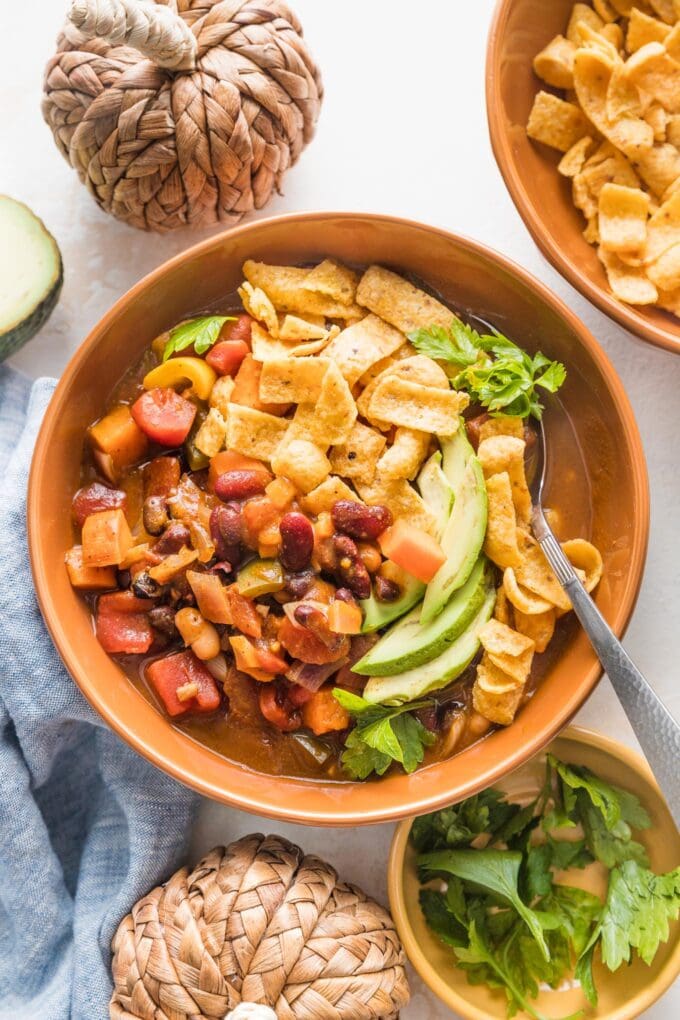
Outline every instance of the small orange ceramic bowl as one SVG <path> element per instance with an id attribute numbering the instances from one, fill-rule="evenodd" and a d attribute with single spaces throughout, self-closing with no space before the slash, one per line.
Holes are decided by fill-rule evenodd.
<path id="1" fill-rule="evenodd" d="M 570 182 L 557 172 L 560 153 L 529 140 L 525 128 L 536 93 L 543 88 L 551 91 L 533 72 L 533 59 L 555 35 L 564 34 L 574 0 L 498 0 L 489 36 L 486 72 L 486 103 L 491 142 L 497 163 L 513 200 L 535 242 L 548 260 L 571 284 L 605 313 L 642 340 L 680 354 L 680 320 L 661 308 L 625 305 L 613 296 L 595 247 L 587 243 L 583 235 L 585 221 L 572 202 Z"/>
<path id="2" fill-rule="evenodd" d="M 246 258 L 296 265 L 330 256 L 359 266 L 379 262 L 424 280 L 463 314 L 477 313 L 522 344 L 564 361 L 569 376 L 560 396 L 572 423 L 560 446 L 570 458 L 581 452 L 585 470 L 578 485 L 572 472 L 554 472 L 552 484 L 564 487 L 564 498 L 604 555 L 605 574 L 597 595 L 598 605 L 619 635 L 633 611 L 643 571 L 649 524 L 648 488 L 642 447 L 630 404 L 612 365 L 585 327 L 545 287 L 504 258 L 478 244 L 428 226 L 384 216 L 344 213 L 309 213 L 256 221 L 213 237 L 164 264 L 130 290 L 92 331 L 66 368 L 50 404 L 36 446 L 28 493 L 28 522 L 33 575 L 43 615 L 65 664 L 91 704 L 121 737 L 158 766 L 206 796 L 264 815 L 309 824 L 346 825 L 393 820 L 433 809 L 484 788 L 538 752 L 576 712 L 600 678 L 601 668 L 585 636 L 572 624 L 565 629 L 560 650 L 537 691 L 511 727 L 497 731 L 454 758 L 427 767 L 409 776 L 396 773 L 367 784 L 311 781 L 260 774 L 229 761 L 180 732 L 136 689 L 96 641 L 87 605 L 70 587 L 63 556 L 73 542 L 70 500 L 77 486 L 86 426 L 101 415 L 115 382 L 134 364 L 153 338 L 176 322 L 224 303 L 241 281 L 241 267 Z M 554 445 L 558 432 L 548 430 Z"/>
<path id="3" fill-rule="evenodd" d="M 466 973 L 455 965 L 453 951 L 443 944 L 426 924 L 418 901 L 420 886 L 417 875 L 416 852 L 409 842 L 412 819 L 403 821 L 395 830 L 388 863 L 388 892 L 392 916 L 409 960 L 428 987 L 459 1016 L 469 1020 L 500 1020 L 506 1016 L 506 996 L 483 985 L 469 985 Z M 657 873 L 667 873 L 680 863 L 680 834 L 646 761 L 622 743 L 576 726 L 567 729 L 546 749 L 568 763 L 585 766 L 606 780 L 635 794 L 652 819 L 651 829 L 635 834 L 648 850 L 651 867 Z M 597 959 L 593 967 L 599 999 L 597 1008 L 586 1007 L 584 1015 L 593 1020 L 635 1020 L 669 989 L 680 974 L 680 921 L 671 925 L 669 941 L 661 944 L 650 967 L 637 957 L 632 964 L 612 973 Z M 512 799 L 529 802 L 543 786 L 545 755 L 540 754 L 496 785 Z M 542 991 L 533 1004 L 537 1012 L 549 1016 L 577 1015 L 587 1005 L 579 986 L 553 991 Z M 606 887 L 602 866 L 593 865 L 582 872 L 571 873 L 565 882 L 580 886 L 604 899 Z"/>

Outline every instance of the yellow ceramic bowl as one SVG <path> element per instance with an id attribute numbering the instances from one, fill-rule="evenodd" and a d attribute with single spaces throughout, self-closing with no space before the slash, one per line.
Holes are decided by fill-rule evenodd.
<path id="1" fill-rule="evenodd" d="M 388 890 L 392 915 L 407 955 L 422 979 L 445 1004 L 466 1020 L 488 1020 L 505 1017 L 505 996 L 481 986 L 470 985 L 464 972 L 455 966 L 453 953 L 427 927 L 418 902 L 419 885 L 415 865 L 415 852 L 408 842 L 411 820 L 404 820 L 396 829 L 391 848 L 388 867 Z M 665 873 L 680 863 L 680 836 L 658 787 L 645 761 L 623 744 L 582 728 L 568 727 L 547 749 L 565 761 L 587 767 L 606 780 L 631 791 L 639 798 L 652 819 L 652 828 L 636 837 L 647 846 L 653 870 Z M 634 1020 L 669 988 L 680 973 L 680 922 L 672 926 L 670 939 L 660 947 L 650 967 L 638 959 L 631 965 L 611 974 L 598 960 L 594 969 L 599 996 L 598 1008 L 586 1010 L 584 1015 L 591 1020 Z M 534 794 L 543 783 L 545 754 L 541 753 L 497 784 L 498 788 L 518 799 Z M 585 1001 L 579 988 L 563 991 L 542 992 L 536 1002 L 537 1010 L 549 1016 L 566 1016 L 584 1007 Z M 592 866 L 569 881 L 602 896 L 604 891 L 604 876 L 599 867 Z"/>

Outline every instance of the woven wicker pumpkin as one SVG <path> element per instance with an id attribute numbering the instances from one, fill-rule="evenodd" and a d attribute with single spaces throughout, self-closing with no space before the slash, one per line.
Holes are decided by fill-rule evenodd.
<path id="1" fill-rule="evenodd" d="M 404 969 L 405 958 L 389 914 L 357 888 L 339 881 L 334 868 L 280 837 L 255 834 L 210 852 L 191 873 L 185 867 L 142 899 L 122 921 L 113 940 L 113 993 L 110 1010 L 112 1020 L 155 1020 L 167 1016 L 177 1020 L 216 1020 L 246 1001 L 273 1007 L 278 1020 L 361 1020 L 396 1017 L 410 996 Z"/>
<path id="2" fill-rule="evenodd" d="M 186 225 L 197 226 L 238 221 L 247 211 L 263 207 L 313 134 L 322 98 L 321 77 L 305 44 L 298 19 L 281 0 L 73 0 L 69 16 L 45 75 L 43 112 L 59 148 L 103 210 L 139 228 L 163 231 Z"/>

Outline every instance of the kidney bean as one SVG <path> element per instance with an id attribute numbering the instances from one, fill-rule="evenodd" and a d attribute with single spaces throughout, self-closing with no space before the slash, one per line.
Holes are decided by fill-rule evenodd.
<path id="1" fill-rule="evenodd" d="M 174 522 L 169 525 L 153 547 L 153 552 L 163 556 L 176 553 L 182 548 L 190 545 L 190 533 L 189 529 L 185 524 L 178 522 Z"/>
<path id="2" fill-rule="evenodd" d="M 392 524 L 393 519 L 389 508 L 383 505 L 369 506 L 350 500 L 339 500 L 334 505 L 331 512 L 333 523 L 336 529 L 356 539 L 377 539 L 382 532 Z"/>
<path id="3" fill-rule="evenodd" d="M 356 600 L 354 596 L 351 591 L 347 588 L 338 588 L 335 593 L 335 599 L 339 600 L 351 605 L 356 605 Z"/>
<path id="4" fill-rule="evenodd" d="M 215 482 L 214 489 L 217 496 L 223 501 L 238 500 L 243 500 L 263 493 L 266 483 L 263 472 L 245 469 L 229 471 L 219 475 Z"/>
<path id="5" fill-rule="evenodd" d="M 132 583 L 132 590 L 138 598 L 153 598 L 159 594 L 161 587 L 158 583 L 149 576 L 148 572 L 144 571 L 136 576 Z"/>
<path id="6" fill-rule="evenodd" d="M 95 482 L 87 486 L 80 488 L 73 497 L 72 506 L 73 517 L 77 525 L 81 526 L 89 515 L 102 511 L 117 508 L 125 509 L 126 501 L 126 493 L 121 490 L 114 489 L 99 482 Z"/>
<path id="7" fill-rule="evenodd" d="M 131 572 L 127 569 L 122 570 L 117 570 L 117 586 L 121 589 L 129 589 L 131 582 Z"/>
<path id="8" fill-rule="evenodd" d="M 311 522 L 304 514 L 297 512 L 289 512 L 282 517 L 279 527 L 281 537 L 280 560 L 285 569 L 294 572 L 302 571 L 309 565 L 314 547 L 314 532 Z"/>
<path id="9" fill-rule="evenodd" d="M 143 507 L 143 520 L 144 526 L 147 532 L 152 535 L 160 535 L 169 522 L 169 518 L 166 501 L 163 496 L 156 495 L 148 497 L 144 502 Z"/>
<path id="10" fill-rule="evenodd" d="M 375 579 L 375 594 L 378 601 L 389 603 L 396 601 L 400 597 L 401 591 L 400 586 L 393 581 L 378 575 Z"/>
<path id="11" fill-rule="evenodd" d="M 241 561 L 240 545 L 242 530 L 242 509 L 237 505 L 228 504 L 224 506 L 218 506 L 212 511 L 210 519 L 210 531 L 219 559 L 228 562 L 233 566 Z"/>
<path id="12" fill-rule="evenodd" d="M 285 591 L 294 598 L 299 599 L 303 598 L 313 584 L 315 575 L 310 569 L 305 571 L 286 573 L 285 578 Z"/>
<path id="13" fill-rule="evenodd" d="M 286 690 L 279 684 L 270 683 L 260 685 L 258 696 L 260 710 L 265 719 L 282 732 L 290 732 L 300 728 L 302 720 L 300 712 L 288 698 Z"/>
<path id="14" fill-rule="evenodd" d="M 334 572 L 343 586 L 349 589 L 356 598 L 365 599 L 369 597 L 371 592 L 371 583 L 370 576 L 354 541 L 346 535 L 334 535 L 333 542 L 338 562 Z"/>
<path id="15" fill-rule="evenodd" d="M 175 611 L 169 606 L 159 606 L 149 610 L 149 620 L 154 629 L 167 636 L 172 637 L 176 635 L 176 629 L 174 621 Z"/>

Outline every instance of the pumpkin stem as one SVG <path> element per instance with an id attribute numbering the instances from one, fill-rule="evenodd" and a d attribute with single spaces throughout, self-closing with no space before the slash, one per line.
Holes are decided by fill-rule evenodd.
<path id="1" fill-rule="evenodd" d="M 72 0 L 68 18 L 72 25 L 85 37 L 102 39 L 113 45 L 125 45 L 135 48 L 158 66 L 177 71 L 195 69 L 196 63 L 197 41 L 195 35 L 181 17 L 170 7 L 143 0 Z"/>

